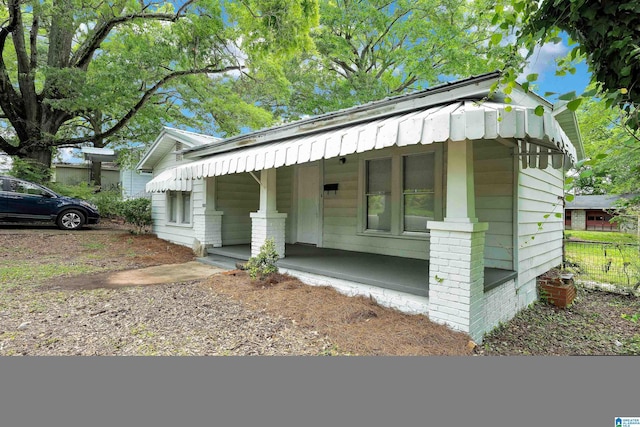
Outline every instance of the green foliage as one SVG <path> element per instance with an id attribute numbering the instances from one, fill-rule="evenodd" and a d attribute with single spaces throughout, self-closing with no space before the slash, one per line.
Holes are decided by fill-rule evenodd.
<path id="1" fill-rule="evenodd" d="M 137 233 L 140 234 L 143 232 L 144 228 L 149 226 L 152 224 L 151 209 L 151 200 L 146 198 L 137 198 L 135 199 L 131 199 L 120 202 L 120 213 L 125 221 L 137 227 Z"/>
<path id="2" fill-rule="evenodd" d="M 0 70 L 0 129 L 6 129 L 0 136 L 0 149 L 11 155 L 36 157 L 45 162 L 53 147 L 86 145 L 107 146 L 116 149 L 127 148 L 131 142 L 142 145 L 152 142 L 163 124 L 194 128 L 206 133 L 235 134 L 247 127 L 261 127 L 271 123 L 272 115 L 244 91 L 247 81 L 255 82 L 253 75 L 265 80 L 280 79 L 285 61 L 298 51 L 313 46 L 308 32 L 319 23 L 317 0 L 249 0 L 240 2 L 229 0 L 198 0 L 181 2 L 116 0 L 107 2 L 96 0 L 68 0 L 63 2 L 7 0 L 0 10 L 1 33 Z M 257 84 L 253 93 L 260 93 L 261 85 Z"/>
<path id="3" fill-rule="evenodd" d="M 490 22 L 495 0 L 476 0 L 472 2 L 444 0 L 405 0 L 390 2 L 385 0 L 343 1 L 320 0 L 320 26 L 313 30 L 312 35 L 317 52 L 306 52 L 296 57 L 285 67 L 286 77 L 292 84 L 288 101 L 278 113 L 294 118 L 307 114 L 320 114 L 427 87 L 453 77 L 467 77 L 501 68 L 509 50 L 503 43 L 487 44 L 495 32 Z M 273 99 L 274 104 L 287 102 Z M 494 42 L 500 36 L 493 36 Z"/>
<path id="4" fill-rule="evenodd" d="M 609 107 L 603 100 L 589 99 L 584 102 L 577 112 L 577 116 L 584 145 L 585 151 L 589 159 L 579 162 L 577 166 L 578 174 L 572 183 L 578 194 L 615 194 L 634 193 L 640 191 L 640 151 L 637 146 L 640 139 L 640 133 L 624 124 L 625 112 L 616 107 Z"/>
<path id="5" fill-rule="evenodd" d="M 250 258 L 246 265 L 246 268 L 251 278 L 263 280 L 270 275 L 279 272 L 276 263 L 279 257 L 275 247 L 275 242 L 273 238 L 268 238 L 262 246 L 261 245 L 260 251 L 257 256 Z"/>
<path id="6" fill-rule="evenodd" d="M 47 184 L 51 176 L 51 172 L 50 168 L 45 167 L 41 164 L 30 159 L 22 159 L 18 157 L 13 157 L 12 167 L 9 174 L 17 178 L 45 185 Z"/>
<path id="7" fill-rule="evenodd" d="M 45 185 L 57 193 L 65 196 L 72 197 L 84 200 L 91 201 L 94 195 L 95 188 L 87 183 L 81 183 L 74 185 L 66 185 L 61 183 L 51 182 Z"/>
<path id="8" fill-rule="evenodd" d="M 120 191 L 102 191 L 92 195 L 88 200 L 97 206 L 101 216 L 105 218 L 116 218 L 121 216 L 122 198 Z"/>
<path id="9" fill-rule="evenodd" d="M 574 111 L 579 108 L 582 97 L 589 98 L 599 92 L 607 107 L 618 106 L 625 114 L 625 120 L 631 128 L 637 129 L 639 125 L 637 106 L 640 100 L 640 3 L 634 0 L 619 1 L 583 0 L 545 0 L 538 2 L 522 0 L 498 0 L 493 22 L 506 32 L 515 37 L 512 57 L 505 70 L 504 83 L 513 82 L 523 70 L 526 60 L 534 54 L 535 48 L 549 42 L 558 43 L 562 40 L 559 36 L 561 31 L 568 33 L 573 47 L 569 53 L 558 61 L 556 75 L 560 76 L 576 73 L 575 64 L 584 59 L 589 66 L 595 86 L 579 96 L 569 93 L 562 95 L 561 99 L 568 101 L 567 107 Z M 523 50 L 528 53 L 525 58 L 520 57 Z M 536 79 L 527 79 L 530 83 Z"/>

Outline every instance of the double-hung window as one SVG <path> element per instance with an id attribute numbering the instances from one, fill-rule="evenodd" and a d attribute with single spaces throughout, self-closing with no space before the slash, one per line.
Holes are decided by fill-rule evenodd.
<path id="1" fill-rule="evenodd" d="M 363 175 L 364 188 L 363 209 L 364 217 L 361 222 L 361 231 L 368 234 L 418 237 L 427 235 L 427 221 L 442 219 L 442 160 L 441 150 L 435 149 L 426 151 L 394 149 L 388 156 L 365 159 L 363 165 L 364 177 Z"/>
<path id="2" fill-rule="evenodd" d="M 426 226 L 428 220 L 435 220 L 435 153 L 429 153 L 427 154 L 420 154 L 403 156 L 403 226 L 403 230 L 407 232 L 427 232 Z"/>
<path id="3" fill-rule="evenodd" d="M 187 225 L 191 223 L 191 192 L 183 192 L 169 191 L 167 195 L 167 212 L 168 214 L 167 219 L 169 223 L 176 224 L 182 224 Z"/>
<path id="4" fill-rule="evenodd" d="M 392 207 L 391 192 L 391 182 L 392 158 L 383 158 L 381 159 L 368 160 L 366 163 L 366 206 L 367 213 L 366 226 L 367 230 L 387 231 L 391 231 L 391 211 Z"/>

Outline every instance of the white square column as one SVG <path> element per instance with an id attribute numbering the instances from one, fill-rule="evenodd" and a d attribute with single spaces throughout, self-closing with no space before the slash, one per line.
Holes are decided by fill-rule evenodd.
<path id="1" fill-rule="evenodd" d="M 276 169 L 272 169 L 262 170 L 260 176 L 260 207 L 258 211 L 250 213 L 252 223 L 251 256 L 254 257 L 260 252 L 260 248 L 268 238 L 273 238 L 280 258 L 284 258 L 285 254 L 285 237 L 286 213 L 278 213 L 276 209 Z"/>
<path id="2" fill-rule="evenodd" d="M 206 249 L 210 247 L 222 247 L 222 220 L 223 212 L 215 210 L 215 183 L 214 178 L 203 178 L 202 189 L 202 199 L 198 202 L 194 200 L 193 216 L 194 228 L 194 250 L 198 256 L 202 256 L 206 255 Z"/>
<path id="3" fill-rule="evenodd" d="M 435 322 L 448 325 L 454 329 L 468 333 L 475 342 L 481 342 L 484 330 L 484 257 L 485 234 L 488 229 L 488 223 L 479 223 L 476 217 L 473 158 L 473 142 L 466 140 L 461 141 L 448 141 L 446 213 L 444 221 L 429 221 L 427 227 L 430 231 L 429 304 L 429 318 Z"/>

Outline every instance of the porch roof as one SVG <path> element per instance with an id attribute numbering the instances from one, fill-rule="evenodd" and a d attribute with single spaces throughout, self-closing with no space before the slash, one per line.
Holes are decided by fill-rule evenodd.
<path id="1" fill-rule="evenodd" d="M 271 142 L 235 148 L 166 170 L 149 182 L 145 188 L 150 192 L 158 192 L 170 190 L 187 190 L 193 179 L 282 167 L 390 147 L 464 140 L 521 140 L 535 147 L 535 157 L 547 157 L 553 153 L 565 155 L 573 163 L 577 161 L 576 149 L 551 112 L 545 111 L 542 116 L 535 115 L 535 108 L 500 103 L 465 100 L 457 101 L 367 121 L 348 123 L 341 127 L 324 130 L 302 136 L 290 136 Z M 539 165 L 551 163 L 556 167 L 562 163 L 543 161 Z M 538 164 L 531 155 L 531 167 Z"/>

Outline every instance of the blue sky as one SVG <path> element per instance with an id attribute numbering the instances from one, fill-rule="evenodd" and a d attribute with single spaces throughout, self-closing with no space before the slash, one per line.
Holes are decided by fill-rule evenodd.
<path id="1" fill-rule="evenodd" d="M 543 97 L 546 92 L 555 92 L 558 94 L 544 97 L 553 102 L 557 101 L 557 96 L 569 92 L 574 91 L 579 95 L 583 92 L 589 83 L 591 76 L 584 61 L 576 66 L 576 73 L 572 75 L 567 73 L 565 76 L 555 76 L 556 69 L 555 60 L 567 54 L 571 49 L 564 40 L 563 43 L 555 44 L 549 43 L 537 49 L 530 59 L 530 62 L 523 74 L 537 73 L 539 76 L 534 91 Z"/>

